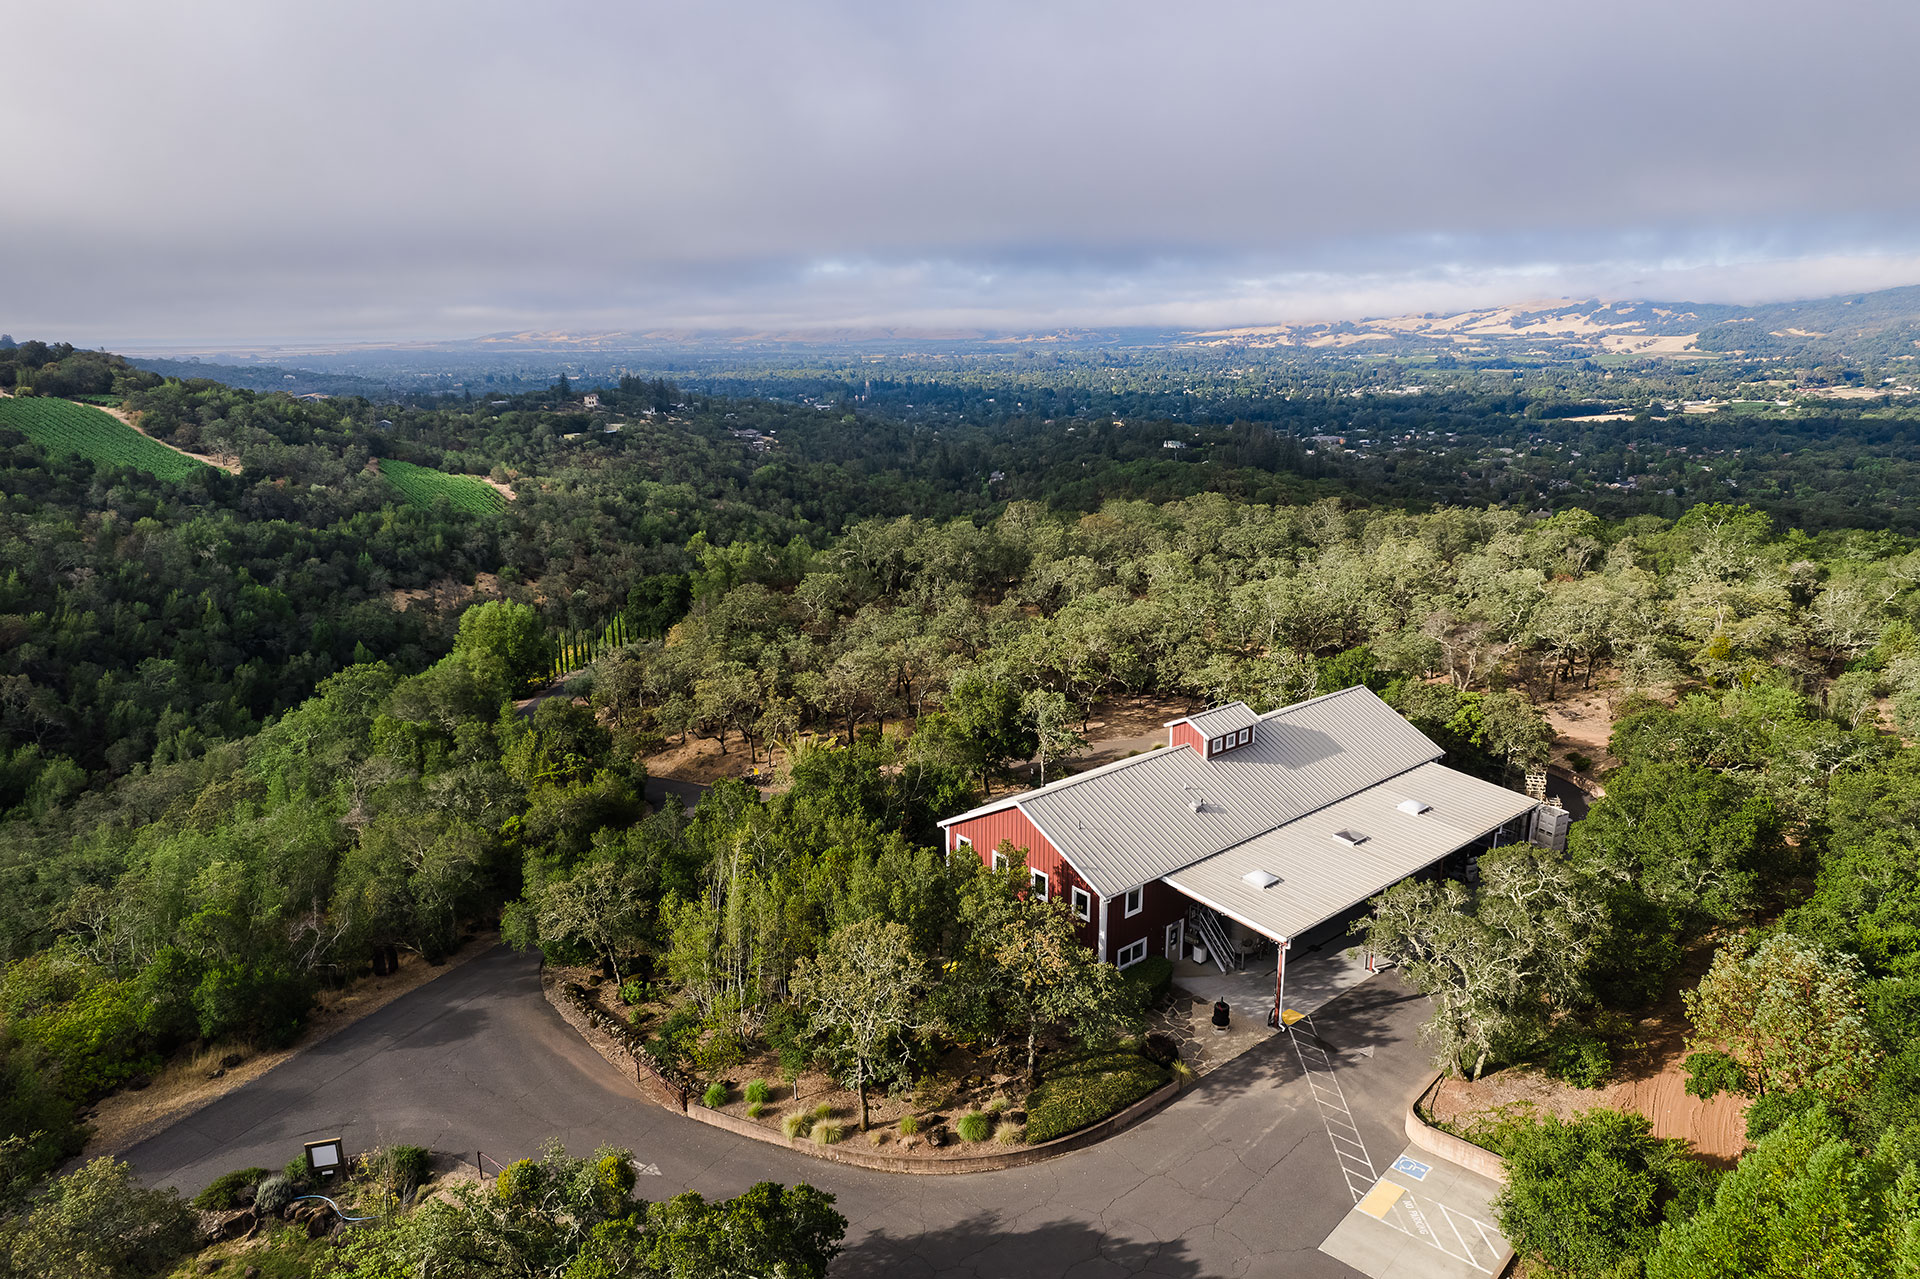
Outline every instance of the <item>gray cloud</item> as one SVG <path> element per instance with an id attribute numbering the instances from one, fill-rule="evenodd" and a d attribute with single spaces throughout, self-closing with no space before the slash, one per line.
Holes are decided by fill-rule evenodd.
<path id="1" fill-rule="evenodd" d="M 1920 10 L 1910 5 L 1746 3 L 1230 3 L 673 4 L 195 3 L 41 5 L 11 17 L 0 102 L 11 144 L 0 196 L 0 325 L 103 343 L 462 334 L 505 327 L 782 323 L 1229 323 L 1409 309 L 1570 291 L 1737 299 L 1920 280 L 1920 79 L 1910 72 Z"/>

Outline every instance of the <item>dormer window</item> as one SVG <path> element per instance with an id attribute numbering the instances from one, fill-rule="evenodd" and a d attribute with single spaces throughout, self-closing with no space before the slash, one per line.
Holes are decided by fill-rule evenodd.
<path id="1" fill-rule="evenodd" d="M 1169 722 L 1165 726 L 1172 731 L 1170 740 L 1173 745 L 1189 747 L 1204 758 L 1210 758 L 1246 745 L 1255 740 L 1258 717 L 1245 703 L 1233 702 Z"/>

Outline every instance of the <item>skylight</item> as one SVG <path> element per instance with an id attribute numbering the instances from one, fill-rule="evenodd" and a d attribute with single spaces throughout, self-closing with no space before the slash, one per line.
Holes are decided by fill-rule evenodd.
<path id="1" fill-rule="evenodd" d="M 1418 816 L 1431 810 L 1431 805 L 1416 799 L 1409 798 L 1401 800 L 1397 806 L 1400 811 L 1409 815 Z"/>
<path id="2" fill-rule="evenodd" d="M 1242 877 L 1244 882 L 1256 889 L 1263 890 L 1270 888 L 1281 881 L 1279 877 L 1263 870 L 1253 870 L 1245 873 Z"/>
<path id="3" fill-rule="evenodd" d="M 1349 846 L 1356 846 L 1364 842 L 1369 838 L 1367 835 L 1350 830 L 1341 830 L 1333 833 L 1333 837 L 1336 841 Z"/>

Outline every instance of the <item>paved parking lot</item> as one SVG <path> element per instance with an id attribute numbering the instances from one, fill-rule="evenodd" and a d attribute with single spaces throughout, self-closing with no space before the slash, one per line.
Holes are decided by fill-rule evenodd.
<path id="1" fill-rule="evenodd" d="M 132 1149 L 128 1157 L 143 1178 L 193 1192 L 227 1169 L 285 1164 L 309 1138 L 341 1135 L 351 1152 L 400 1141 L 452 1152 L 481 1150 L 500 1161 L 532 1153 L 550 1136 L 581 1153 L 603 1143 L 627 1146 L 659 1175 L 643 1178 L 640 1194 L 657 1200 L 686 1189 L 730 1197 L 757 1180 L 806 1181 L 832 1193 L 851 1226 L 835 1275 L 895 1279 L 1102 1279 L 1126 1275 L 1339 1277 L 1357 1273 L 1321 1246 L 1355 1204 L 1293 1036 L 1278 1036 L 1210 1075 L 1163 1111 L 1107 1142 L 1030 1167 L 963 1176 L 889 1175 L 829 1163 L 701 1125 L 652 1106 L 574 1034 L 540 996 L 536 961 L 498 949 L 417 990 Z M 1404 1108 L 1428 1075 L 1418 1031 L 1428 1006 L 1388 973 L 1344 994 L 1313 1017 L 1316 1042 L 1334 1070 L 1358 1140 L 1370 1151 L 1400 1148 Z"/>

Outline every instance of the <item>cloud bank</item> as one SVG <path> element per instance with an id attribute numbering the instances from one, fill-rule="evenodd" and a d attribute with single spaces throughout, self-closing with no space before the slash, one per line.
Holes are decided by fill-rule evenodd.
<path id="1" fill-rule="evenodd" d="M 338 3 L 196 3 L 41 5 L 11 16 L 0 112 L 11 123 L 8 171 L 0 196 L 0 327 L 108 344 L 453 336 L 516 327 L 1167 324 L 1205 326 L 1393 312 L 1562 294 L 1753 300 L 1920 282 L 1920 78 L 1911 73 L 1920 6 L 1700 1 L 1569 6 L 1471 0 L 1345 4 L 949 3 Z"/>

